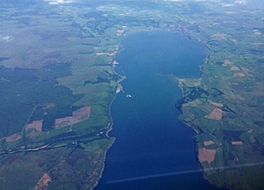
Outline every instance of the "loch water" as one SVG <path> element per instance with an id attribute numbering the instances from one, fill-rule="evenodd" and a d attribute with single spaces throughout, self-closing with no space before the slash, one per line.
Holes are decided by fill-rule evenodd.
<path id="1" fill-rule="evenodd" d="M 176 77 L 183 78 L 198 78 L 201 74 L 200 67 L 207 55 L 207 51 L 205 47 L 197 42 L 188 38 L 185 34 L 178 33 L 159 31 L 153 32 L 137 32 L 127 35 L 122 42 L 122 49 L 116 60 L 120 63 L 116 67 L 117 72 L 127 77 L 122 83 L 125 92 L 118 94 L 112 106 L 113 129 L 109 135 L 116 137 L 116 141 L 107 154 L 105 169 L 99 184 L 96 190 L 178 190 L 183 190 L 187 189 L 191 190 L 204 189 L 213 190 L 218 188 L 216 188 L 203 179 L 203 173 L 199 172 L 201 168 L 197 159 L 197 154 L 194 131 L 178 120 L 179 113 L 174 104 L 182 97 L 181 90 L 178 86 Z"/>

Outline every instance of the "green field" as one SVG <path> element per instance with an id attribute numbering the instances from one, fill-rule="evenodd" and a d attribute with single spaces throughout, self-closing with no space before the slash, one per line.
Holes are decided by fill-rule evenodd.
<path id="1" fill-rule="evenodd" d="M 2 0 L 0 7 L 0 97 L 0 184 L 2 180 L 4 189 L 34 189 L 43 175 L 47 172 L 51 178 L 48 189 L 92 189 L 98 181 L 102 172 L 106 152 L 115 140 L 108 137 L 107 133 L 111 126 L 110 106 L 115 96 L 120 76 L 115 73 L 112 63 L 118 52 L 122 50 L 121 43 L 127 32 L 162 30 L 184 33 L 190 38 L 203 44 L 208 50 L 208 56 L 201 68 L 202 73 L 199 79 L 177 79 L 172 76 L 173 80 L 178 81 L 183 93 L 183 100 L 174 103 L 181 112 L 181 120 L 196 131 L 197 152 L 201 149 L 216 151 L 213 161 L 200 160 L 204 171 L 204 178 L 216 186 L 234 189 L 263 189 L 264 134 L 263 95 L 264 90 L 263 81 L 264 61 L 263 56 L 264 50 L 263 3 L 256 0 L 252 0 L 245 4 L 235 1 L 222 0 L 216 1 L 174 1 L 170 0 L 152 1 L 109 1 L 81 0 L 70 3 L 55 4 L 52 0 L 45 1 L 23 0 Z M 69 118 L 74 116 L 75 111 L 87 107 L 92 108 L 89 117 L 61 128 L 56 128 L 56 122 L 63 120 L 68 122 Z M 29 124 L 35 121 L 43 121 L 42 129 L 37 124 L 28 131 Z M 254 3 L 259 3 L 257 8 Z"/>

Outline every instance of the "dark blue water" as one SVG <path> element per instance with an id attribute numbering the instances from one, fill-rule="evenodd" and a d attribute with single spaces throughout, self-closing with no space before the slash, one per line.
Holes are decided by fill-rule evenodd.
<path id="1" fill-rule="evenodd" d="M 122 84 L 126 93 L 118 95 L 112 106 L 112 114 L 114 125 L 113 130 L 111 134 L 116 137 L 116 141 L 110 150 L 107 155 L 106 166 L 103 176 L 97 189 L 100 190 L 150 190 L 177 189 L 181 190 L 188 189 L 214 189 L 214 187 L 208 184 L 202 177 L 202 173 L 196 171 L 200 169 L 196 153 L 196 146 L 194 140 L 194 133 L 191 128 L 187 127 L 178 120 L 179 114 L 174 106 L 177 101 L 181 98 L 181 92 L 175 80 L 172 76 L 197 78 L 200 74 L 199 66 L 202 64 L 206 54 L 205 48 L 199 44 L 178 33 L 160 32 L 141 33 L 134 33 L 127 36 L 123 42 L 123 50 L 116 59 L 120 64 L 117 68 L 117 72 L 126 75 L 127 79 Z M 131 98 L 127 97 L 127 94 L 131 94 Z"/>

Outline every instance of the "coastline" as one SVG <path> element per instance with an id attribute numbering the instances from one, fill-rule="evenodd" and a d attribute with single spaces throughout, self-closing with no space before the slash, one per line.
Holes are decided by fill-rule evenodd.
<path id="1" fill-rule="evenodd" d="M 197 86 L 202 86 L 202 76 L 204 75 L 204 71 L 203 70 L 204 66 L 210 62 L 210 59 L 212 51 L 210 47 L 209 47 L 207 43 L 196 37 L 192 33 L 187 31 L 183 31 L 175 30 L 177 32 L 183 32 L 184 36 L 185 34 L 189 40 L 196 42 L 200 44 L 205 47 L 206 52 L 206 56 L 205 56 L 203 61 L 199 67 L 200 72 L 200 76 L 197 78 L 182 78 L 176 77 L 176 78 L 178 85 L 178 86 L 181 90 L 182 97 L 184 97 L 185 91 L 184 87 L 180 84 L 183 83 L 179 80 L 187 80 L 185 81 L 192 80 L 200 80 L 200 84 Z M 207 181 L 208 181 L 209 184 L 211 182 L 205 177 L 206 173 L 212 171 L 213 169 L 208 168 L 203 165 L 199 160 L 199 141 L 196 139 L 194 139 L 195 148 L 196 160 L 197 164 L 199 165 L 201 169 L 200 170 L 203 174 L 203 179 Z M 194 132 L 194 138 L 198 136 L 200 134 L 199 129 L 198 129 L 189 122 L 183 121 L 185 120 L 181 117 L 185 115 L 183 113 L 182 110 L 178 117 L 181 122 L 187 127 L 191 128 Z"/>
<path id="2" fill-rule="evenodd" d="M 118 93 L 115 92 L 112 100 L 109 105 L 109 109 L 108 111 L 110 120 L 108 126 L 108 128 L 105 134 L 107 138 L 113 138 L 113 140 L 106 150 L 105 149 L 103 160 L 103 167 L 101 168 L 100 175 L 97 180 L 92 189 L 96 189 L 96 188 L 99 184 L 104 172 L 106 163 L 107 156 L 108 152 L 114 144 L 116 139 L 116 138 L 109 135 L 113 128 L 114 123 L 113 120 L 111 111 L 112 105 L 115 100 L 117 97 Z M 187 31 L 175 30 L 170 30 L 158 29 L 152 28 L 154 29 L 134 29 L 128 30 L 121 38 L 121 42 L 123 38 L 129 35 L 142 32 L 160 32 L 164 31 L 174 33 L 178 33 L 184 36 L 190 40 L 200 44 L 206 48 L 208 50 L 210 50 L 207 46 L 206 44 L 202 43 L 202 41 L 196 38 L 192 35 L 191 34 L 186 32 Z M 203 73 L 202 68 L 204 64 L 208 63 L 210 57 L 210 53 L 208 53 L 204 59 L 204 60 L 199 67 L 200 72 L 201 72 L 199 77 L 197 78 L 190 78 L 197 80 L 203 78 L 201 77 Z M 196 155 L 196 159 L 197 163 L 201 168 L 201 170 L 204 174 L 204 168 L 198 159 L 198 144 L 196 140 L 194 140 L 195 149 L 194 152 Z M 120 74 L 115 70 L 115 66 L 113 63 L 112 68 L 112 70 L 114 74 L 120 77 L 120 79 L 116 81 L 118 85 L 124 80 L 126 79 L 126 76 Z M 191 127 L 194 132 L 194 137 L 199 134 L 199 131 L 192 126 L 180 119 L 180 116 L 184 114 L 180 113 L 178 118 L 187 127 Z M 118 44 L 118 49 L 116 55 L 114 56 L 113 57 L 112 61 L 114 61 L 122 49 L 122 45 L 121 47 L 122 42 L 119 43 L 121 44 Z M 184 90 L 179 84 L 179 80 L 178 82 L 178 86 L 181 90 L 182 96 L 184 95 Z M 189 79 L 187 78 L 182 78 L 187 80 Z M 180 79 L 177 76 L 177 80 Z"/>
<path id="3" fill-rule="evenodd" d="M 115 142 L 115 138 L 113 136 L 113 139 L 111 143 L 109 145 L 104 152 L 103 156 L 103 160 L 102 162 L 103 164 L 101 169 L 99 169 L 99 175 L 97 179 L 93 185 L 91 189 L 93 190 L 94 189 L 98 186 L 102 177 L 105 167 L 105 163 L 107 155 L 107 153 L 114 143 Z"/>
<path id="4" fill-rule="evenodd" d="M 118 94 L 119 93 L 114 92 L 113 97 L 109 105 L 108 110 L 108 116 L 110 121 L 109 121 L 106 132 L 105 133 L 106 138 L 110 139 L 112 138 L 112 141 L 106 149 L 105 149 L 103 158 L 103 165 L 101 169 L 100 170 L 100 175 L 99 175 L 97 180 L 93 186 L 92 189 L 94 189 L 98 186 L 103 175 L 103 173 L 105 169 L 106 161 L 108 152 L 111 148 L 115 142 L 116 138 L 115 137 L 110 137 L 109 134 L 112 131 L 114 123 L 113 121 L 112 114 L 112 105 L 116 98 Z M 114 74 L 114 75 L 118 75 L 120 78 L 117 82 L 117 84 L 120 84 L 124 79 L 125 81 L 126 77 L 122 75 L 121 75 L 115 71 L 115 64 L 114 66 L 113 64 L 111 68 Z M 116 58 L 120 52 L 120 49 L 122 48 L 118 48 L 116 55 L 115 55 L 111 61 L 111 62 L 116 59 Z M 120 44 L 117 45 L 120 47 Z"/>

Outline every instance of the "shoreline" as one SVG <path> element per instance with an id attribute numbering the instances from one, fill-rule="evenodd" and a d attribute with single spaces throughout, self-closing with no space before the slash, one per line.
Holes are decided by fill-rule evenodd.
<path id="1" fill-rule="evenodd" d="M 103 175 L 103 174 L 105 167 L 105 163 L 107 155 L 108 152 L 110 148 L 111 148 L 115 141 L 115 137 L 111 137 L 113 138 L 113 141 L 111 143 L 104 152 L 103 155 L 103 165 L 99 172 L 101 173 L 99 174 L 98 178 L 94 184 L 91 189 L 93 190 L 94 189 L 98 186 Z"/>
<path id="2" fill-rule="evenodd" d="M 201 39 L 195 37 L 192 33 L 188 33 L 187 35 L 190 40 L 193 40 L 205 47 L 206 53 L 204 60 L 199 67 L 200 72 L 201 72 L 199 77 L 194 79 L 200 80 L 200 87 L 203 87 L 202 82 L 202 78 L 204 74 L 205 74 L 203 70 L 204 66 L 210 62 L 212 51 L 211 49 L 206 42 L 201 40 Z M 199 141 L 196 139 L 194 139 L 193 142 L 195 146 L 196 161 L 200 169 L 199 169 L 202 173 L 202 179 L 206 181 L 210 184 L 213 184 L 205 177 L 208 172 L 220 169 L 224 169 L 219 167 L 217 168 L 209 168 L 204 166 L 199 160 Z M 199 129 L 198 129 L 190 123 L 186 122 L 182 119 L 179 118 L 180 121 L 187 127 L 191 128 L 194 132 L 194 138 L 198 136 L 200 134 Z M 180 84 L 180 79 L 187 80 L 189 79 L 187 78 L 179 78 L 177 77 L 176 79 L 178 83 L 179 88 L 181 89 L 182 95 L 184 95 L 184 89 Z M 179 117 L 184 115 L 182 111 L 179 115 Z"/>
<path id="3" fill-rule="evenodd" d="M 166 31 L 164 32 L 178 33 L 184 36 L 190 40 L 200 44 L 205 47 L 208 52 L 208 55 L 206 55 L 203 62 L 199 67 L 199 69 L 201 73 L 199 77 L 197 78 L 192 78 L 195 79 L 200 79 L 202 78 L 203 70 L 202 72 L 203 65 L 209 62 L 210 54 L 210 48 L 199 39 L 197 39 L 192 35 L 191 34 L 186 32 L 187 31 L 175 30 L 158 29 L 152 28 L 154 29 L 135 29 L 127 30 L 127 32 L 121 37 L 121 41 L 128 35 L 144 32 L 161 32 Z M 105 134 L 107 138 L 113 138 L 112 142 L 105 151 L 103 159 L 104 159 L 103 164 L 103 166 L 100 172 L 100 177 L 99 175 L 98 179 L 92 188 L 93 189 L 95 189 L 99 184 L 104 172 L 106 164 L 107 155 L 109 151 L 114 144 L 116 140 L 116 137 L 112 137 L 108 134 L 112 131 L 114 124 L 111 111 L 112 105 L 115 100 L 117 97 L 118 93 L 115 92 L 112 100 L 109 105 L 109 109 L 108 112 L 110 121 L 109 122 L 107 128 L 108 128 Z M 198 165 L 201 168 L 202 172 L 204 168 L 202 166 L 198 160 L 198 143 L 194 140 L 193 142 L 195 146 L 194 152 L 196 155 L 196 161 Z M 118 85 L 119 84 L 124 80 L 126 79 L 126 76 L 119 74 L 115 69 L 115 65 L 112 65 L 112 70 L 114 74 L 119 76 L 121 78 L 120 79 L 116 81 Z M 194 132 L 194 137 L 199 134 L 197 130 L 180 119 L 179 120 L 187 127 L 191 127 Z M 111 62 L 114 61 L 122 49 L 122 45 L 121 47 L 122 42 L 119 43 L 121 44 L 118 44 L 118 49 L 116 54 L 113 58 Z M 177 77 L 178 86 L 181 90 L 182 96 L 184 91 L 181 87 L 180 87 L 178 79 L 180 78 Z M 179 116 L 184 114 L 181 113 L 178 117 L 179 119 Z M 187 79 L 188 81 L 188 78 L 184 78 L 182 79 Z"/>
<path id="4" fill-rule="evenodd" d="M 112 99 L 108 107 L 108 116 L 110 121 L 109 122 L 107 126 L 108 129 L 106 130 L 105 135 L 108 139 L 110 139 L 112 138 L 112 141 L 104 152 L 103 161 L 103 165 L 101 169 L 100 170 L 100 174 L 97 180 L 93 186 L 92 189 L 95 189 L 99 184 L 101 180 L 105 169 L 106 163 L 107 155 L 109 151 L 115 142 L 116 141 L 116 137 L 112 136 L 114 137 L 110 137 L 109 133 L 112 131 L 114 123 L 113 121 L 112 114 L 112 105 L 116 98 L 118 94 L 119 93 L 114 92 L 113 98 Z M 111 68 L 112 70 L 114 75 L 117 75 L 121 78 L 115 82 L 117 82 L 117 84 L 120 84 L 123 80 L 127 79 L 125 78 L 127 77 L 120 74 L 115 71 L 115 67 L 113 64 Z M 116 54 L 111 61 L 112 62 L 117 56 L 120 52 L 121 48 L 120 49 L 120 44 L 118 44 L 119 47 Z"/>

